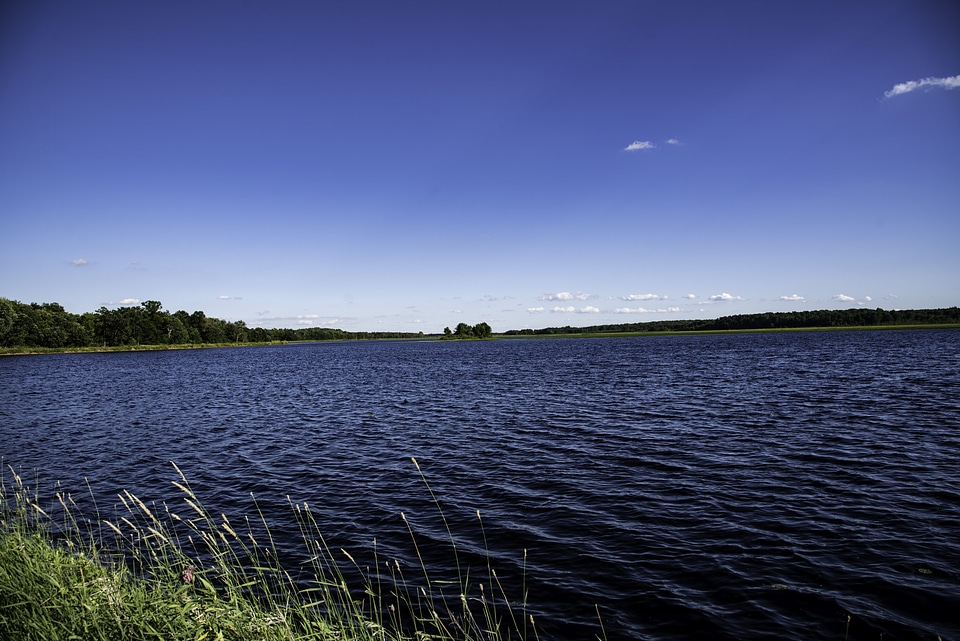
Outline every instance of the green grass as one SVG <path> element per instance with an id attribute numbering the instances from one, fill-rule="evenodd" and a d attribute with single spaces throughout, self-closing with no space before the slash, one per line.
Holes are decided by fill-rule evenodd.
<path id="1" fill-rule="evenodd" d="M 565 333 L 508 335 L 500 334 L 495 334 L 493 338 L 507 340 L 553 338 L 603 338 L 702 335 L 768 333 L 830 332 L 849 331 L 868 331 L 934 329 L 960 329 L 960 324 L 905 324 L 900 325 L 839 326 L 831 327 L 764 328 L 760 329 L 668 330 L 646 331 L 613 331 L 591 332 L 575 332 Z"/>
<path id="2" fill-rule="evenodd" d="M 157 345 L 92 346 L 55 348 L 22 346 L 10 347 L 0 347 L 0 356 L 10 355 L 81 353 L 129 352 L 181 350 L 215 348 L 243 347 L 287 344 L 287 341 L 272 341 L 259 343 L 245 342 L 201 343 L 167 344 Z"/>
<path id="3" fill-rule="evenodd" d="M 25 641 L 82 639 L 247 640 L 476 640 L 538 639 L 534 619 L 527 613 L 525 585 L 519 602 L 511 602 L 487 558 L 480 582 L 472 583 L 470 569 L 462 566 L 452 534 L 447 527 L 456 576 L 445 581 L 431 576 L 423 562 L 408 568 L 395 559 L 379 559 L 374 542 L 375 569 L 361 568 L 347 551 L 328 547 L 309 504 L 288 502 L 310 563 L 296 569 L 296 578 L 282 564 L 268 524 L 258 506 L 256 519 L 233 520 L 209 513 L 175 464 L 182 502 L 176 507 L 148 505 L 129 492 L 119 495 L 124 509 L 104 519 L 93 501 L 95 515 L 85 515 L 69 493 L 57 492 L 47 507 L 41 506 L 35 483 L 32 489 L 11 467 L 0 476 L 0 637 Z M 446 527 L 441 506 L 416 465 Z M 404 516 L 414 547 L 418 538 Z"/>

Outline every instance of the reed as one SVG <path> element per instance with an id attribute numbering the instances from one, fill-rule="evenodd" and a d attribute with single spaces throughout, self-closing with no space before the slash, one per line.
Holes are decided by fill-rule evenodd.
<path id="1" fill-rule="evenodd" d="M 0 472 L 0 629 L 6 636 L 23 640 L 71 639 L 296 640 L 388 641 L 423 640 L 538 640 L 537 628 L 527 610 L 525 585 L 519 605 L 510 602 L 486 554 L 485 579 L 473 586 L 441 507 L 418 464 L 414 462 L 448 533 L 456 574 L 455 580 L 434 579 L 419 552 L 416 532 L 404 516 L 420 564 L 409 578 L 399 559 L 381 559 L 374 543 L 374 569 L 361 567 L 348 551 L 329 547 L 308 504 L 287 500 L 309 560 L 294 576 L 283 564 L 266 517 L 255 501 L 255 518 L 234 519 L 209 513 L 176 464 L 174 484 L 182 496 L 178 506 L 148 504 L 129 491 L 118 495 L 123 508 L 105 518 L 93 500 L 93 515 L 85 514 L 69 493 L 58 491 L 44 507 L 36 489 L 9 466 Z"/>

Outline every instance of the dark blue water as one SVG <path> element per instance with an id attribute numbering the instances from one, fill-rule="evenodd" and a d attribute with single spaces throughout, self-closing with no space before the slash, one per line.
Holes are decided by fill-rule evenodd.
<path id="1" fill-rule="evenodd" d="M 211 511 L 250 515 L 253 491 L 294 563 L 299 541 L 285 498 L 310 502 L 330 543 L 365 559 L 375 537 L 380 554 L 409 559 L 409 537 L 400 512 L 412 522 L 432 573 L 452 574 L 447 534 L 410 458 L 416 456 L 439 499 L 467 562 L 483 567 L 477 552 L 488 549 L 505 589 L 520 598 L 525 548 L 528 598 L 543 638 L 588 639 L 600 633 L 597 604 L 608 639 L 745 638 L 960 639 L 960 598 L 960 330 L 925 330 L 463 342 L 358 342 L 190 351 L 8 357 L 0 360 L 0 456 L 28 476 L 82 490 L 87 476 L 103 509 L 122 488 L 155 501 L 176 501 L 174 460 Z M 483 515 L 485 545 L 475 511 Z"/>

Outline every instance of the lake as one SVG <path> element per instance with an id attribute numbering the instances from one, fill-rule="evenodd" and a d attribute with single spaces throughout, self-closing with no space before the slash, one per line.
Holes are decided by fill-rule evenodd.
<path id="1" fill-rule="evenodd" d="M 519 596 L 524 581 L 542 639 L 590 639 L 601 633 L 597 608 L 608 639 L 916 639 L 960 639 L 956 615 L 960 593 L 960 330 L 931 329 L 482 341 L 345 342 L 181 351 L 23 356 L 0 358 L 0 453 L 4 462 L 50 490 L 57 481 L 80 497 L 87 476 L 102 512 L 111 510 L 123 488 L 148 501 L 179 503 L 174 460 L 211 512 L 253 516 L 253 492 L 290 563 L 298 564 L 298 537 L 286 500 L 309 501 L 331 545 L 367 560 L 375 537 L 380 555 L 408 559 L 411 538 L 399 513 L 407 515 L 432 574 L 452 573 L 447 532 L 411 459 L 416 456 L 466 559 L 479 573 L 485 549 L 507 592 Z"/>

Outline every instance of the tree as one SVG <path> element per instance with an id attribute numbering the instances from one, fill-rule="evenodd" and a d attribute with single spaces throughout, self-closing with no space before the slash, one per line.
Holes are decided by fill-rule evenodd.
<path id="1" fill-rule="evenodd" d="M 5 298 L 0 298 L 0 345 L 5 346 L 9 346 L 7 339 L 12 336 L 12 332 L 17 320 L 16 304 L 12 301 Z"/>
<path id="2" fill-rule="evenodd" d="M 489 338 L 492 334 L 492 330 L 490 326 L 485 322 L 481 322 L 474 326 L 472 329 L 473 334 L 478 338 Z"/>
<path id="3" fill-rule="evenodd" d="M 144 344 L 159 344 L 166 341 L 167 337 L 167 327 L 168 315 L 161 312 L 162 305 L 159 301 L 151 300 L 140 303 L 143 309 L 140 327 L 140 342 Z"/>

